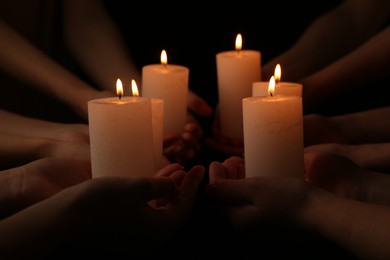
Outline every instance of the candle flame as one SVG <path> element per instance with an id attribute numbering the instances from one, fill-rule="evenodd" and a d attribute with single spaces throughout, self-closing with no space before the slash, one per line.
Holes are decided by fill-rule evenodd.
<path id="1" fill-rule="evenodd" d="M 167 54 L 165 50 L 162 50 L 160 58 L 161 62 L 161 64 L 166 65 L 168 61 L 167 58 Z"/>
<path id="2" fill-rule="evenodd" d="M 116 91 L 117 95 L 119 98 L 120 100 L 123 94 L 123 86 L 121 80 L 118 78 L 116 82 Z"/>
<path id="3" fill-rule="evenodd" d="M 235 47 L 236 51 L 238 51 L 239 52 L 242 48 L 242 36 L 240 33 L 238 34 L 237 35 L 235 43 Z"/>
<path id="4" fill-rule="evenodd" d="M 275 78 L 276 84 L 280 82 L 279 81 L 281 80 L 281 68 L 280 64 L 277 64 L 275 68 L 274 76 Z"/>
<path id="5" fill-rule="evenodd" d="M 275 90 L 275 78 L 273 75 L 270 79 L 268 87 L 268 92 L 271 97 L 273 97 Z"/>
<path id="6" fill-rule="evenodd" d="M 132 92 L 133 96 L 139 96 L 139 93 L 137 85 L 135 80 L 133 78 L 131 82 Z"/>

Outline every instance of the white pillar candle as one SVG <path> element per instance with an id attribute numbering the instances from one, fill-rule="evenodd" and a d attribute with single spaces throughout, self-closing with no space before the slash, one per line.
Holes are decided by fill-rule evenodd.
<path id="1" fill-rule="evenodd" d="M 187 67 L 179 65 L 169 64 L 167 62 L 167 57 L 164 49 L 161 56 L 161 64 L 155 64 L 147 65 L 142 68 L 142 96 L 146 97 L 162 99 L 164 102 L 164 133 L 183 133 L 187 117 L 187 102 L 188 92 L 189 70 Z"/>
<path id="2" fill-rule="evenodd" d="M 246 177 L 261 176 L 287 176 L 300 178 L 304 178 L 304 169 L 303 152 L 304 148 L 303 141 L 303 123 L 302 98 L 298 96 L 274 95 L 267 96 L 247 97 L 242 100 L 243 109 L 244 139 L 244 147 L 245 167 Z"/>
<path id="3" fill-rule="evenodd" d="M 88 113 L 90 140 L 92 174 L 93 178 L 105 176 L 153 176 L 155 172 L 156 162 L 155 164 L 156 150 L 153 141 L 158 139 L 153 135 L 152 104 L 151 99 L 137 96 L 127 97 L 122 97 L 123 90 L 118 93 L 118 97 L 96 99 L 88 101 Z M 122 84 L 118 79 L 117 86 Z"/>
<path id="4" fill-rule="evenodd" d="M 291 95 L 302 96 L 302 90 L 303 86 L 301 83 L 289 82 L 285 82 L 281 81 L 281 65 L 277 64 L 275 68 L 274 74 L 275 84 L 275 90 L 274 94 L 277 95 Z M 253 82 L 252 87 L 252 96 L 267 96 L 268 94 L 268 86 L 269 82 L 261 81 L 259 82 Z"/>
<path id="5" fill-rule="evenodd" d="M 238 34 L 236 40 L 236 50 L 221 52 L 216 55 L 218 87 L 220 122 L 221 134 L 229 138 L 234 138 L 243 139 L 242 98 L 252 96 L 252 83 L 261 80 L 261 54 L 259 51 L 251 50 L 241 50 L 242 46 L 242 39 L 240 34 Z"/>
<path id="6" fill-rule="evenodd" d="M 162 167 L 163 153 L 163 123 L 164 103 L 162 99 L 157 99 L 153 98 L 151 99 L 152 105 L 152 114 L 153 136 L 154 156 L 155 172 L 156 172 Z"/>
<path id="7" fill-rule="evenodd" d="M 303 85 L 299 83 L 289 82 L 279 82 L 275 87 L 275 95 L 291 95 L 302 96 L 302 89 Z M 252 87 L 252 96 L 268 96 L 268 86 L 269 82 L 263 81 L 259 81 L 257 82 L 253 82 Z"/>

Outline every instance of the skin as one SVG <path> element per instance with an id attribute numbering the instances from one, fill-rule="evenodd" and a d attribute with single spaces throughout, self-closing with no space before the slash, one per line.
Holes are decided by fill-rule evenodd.
<path id="1" fill-rule="evenodd" d="M 48 54 L 52 50 L 46 50 L 35 42 L 30 40 L 30 36 L 37 32 L 42 32 L 44 28 L 30 28 L 42 25 L 34 23 L 38 20 L 34 15 L 39 15 L 40 11 L 24 16 L 25 20 L 11 15 L 18 6 L 16 2 L 0 11 L 0 15 L 8 18 L 0 21 L 0 37 L 3 39 L 0 44 L 0 69 L 7 75 L 28 86 L 39 91 L 68 106 L 84 120 L 88 119 L 88 111 L 87 102 L 92 99 L 115 96 L 114 84 L 118 78 L 125 79 L 130 78 L 134 79 L 142 85 L 139 69 L 134 63 L 122 34 L 105 9 L 104 4 L 100 1 L 79 1 L 71 0 L 61 2 L 48 6 L 48 10 L 56 4 L 62 4 L 62 16 L 63 20 L 64 40 L 67 49 L 85 74 L 91 79 L 91 83 L 87 82 Z M 188 97 L 188 125 L 183 129 L 183 133 L 175 133 L 174 137 L 169 135 L 165 137 L 166 156 L 175 162 L 187 163 L 193 159 L 200 149 L 199 141 L 203 134 L 203 130 L 193 115 L 200 116 L 210 116 L 213 109 L 201 98 L 190 90 Z M 31 2 L 31 10 L 35 11 L 41 2 Z M 102 66 L 102 64 L 110 64 L 110 66 Z M 126 96 L 129 90 L 125 89 Z"/>
<path id="2" fill-rule="evenodd" d="M 316 114 L 322 105 L 333 100 L 341 95 L 346 94 L 364 86 L 371 87 L 372 80 L 383 80 L 387 79 L 390 66 L 390 53 L 388 49 L 390 42 L 390 27 L 386 25 L 390 15 L 390 2 L 381 0 L 345 0 L 331 10 L 315 19 L 305 30 L 295 43 L 291 47 L 262 66 L 262 78 L 269 79 L 274 73 L 276 64 L 280 64 L 282 69 L 282 81 L 300 82 L 303 86 L 303 91 L 302 95 L 304 115 Z M 239 140 L 228 140 L 220 134 L 218 122 L 213 124 L 213 134 L 205 143 L 208 147 L 228 156 L 243 156 L 243 142 Z M 218 121 L 218 111 L 216 110 L 214 121 Z M 374 125 L 385 124 L 384 119 Z M 383 136 L 378 133 L 377 140 Z M 345 139 L 335 139 L 340 142 Z M 307 141 L 307 145 L 312 144 Z M 337 137 L 333 135 L 332 139 Z"/>
<path id="3" fill-rule="evenodd" d="M 309 177 L 307 181 L 296 178 L 270 177 L 260 177 L 245 178 L 245 170 L 243 158 L 232 157 L 222 162 L 212 162 L 209 167 L 210 183 L 206 191 L 215 204 L 225 215 L 236 229 L 254 239 L 260 239 L 265 224 L 277 223 L 278 226 L 283 225 L 291 226 L 318 234 L 327 238 L 344 248 L 359 258 L 388 258 L 390 254 L 388 244 L 390 225 L 388 220 L 390 216 L 389 195 L 386 202 L 371 194 L 368 191 L 376 192 L 369 187 L 374 185 L 384 186 L 380 182 L 386 180 L 388 183 L 388 176 L 383 175 L 379 178 L 373 177 L 371 182 L 366 186 L 365 181 L 359 182 L 357 175 L 363 174 L 363 170 L 346 158 L 330 154 L 313 153 L 305 157 L 306 163 L 306 173 Z M 349 187 L 358 185 L 357 183 L 361 183 L 360 190 L 351 193 Z M 357 199 L 354 196 L 367 192 L 368 196 Z M 326 178 L 326 174 L 333 173 L 339 177 Z M 386 195 L 388 189 L 379 189 Z M 320 185 L 326 186 L 329 190 L 324 189 Z M 328 185 L 323 181 L 327 180 Z M 329 165 L 334 165 L 331 169 Z M 318 178 L 321 173 L 322 178 Z"/>
<path id="4" fill-rule="evenodd" d="M 48 192 L 54 194 L 31 205 L 4 219 L 0 223 L 0 228 L 2 235 L 0 239 L 1 256 L 11 258 L 40 258 L 49 256 L 64 244 L 70 243 L 74 246 L 97 251 L 102 248 L 110 250 L 115 254 L 128 257 L 141 256 L 169 238 L 187 221 L 200 183 L 204 174 L 204 168 L 200 166 L 195 166 L 186 173 L 179 164 L 169 164 L 152 177 L 105 177 L 85 180 L 71 186 L 58 188 L 58 183 L 51 181 L 54 176 L 49 176 L 58 169 L 57 165 L 46 164 L 48 174 L 37 175 L 37 179 L 48 185 L 43 186 Z M 55 163 L 65 163 L 76 175 L 85 167 L 69 166 L 69 162 L 60 160 Z M 14 169 L 13 176 L 17 176 L 19 172 L 32 169 L 24 166 L 20 169 Z M 124 244 L 133 246 L 130 251 Z M 20 195 L 29 195 L 25 193 Z"/>

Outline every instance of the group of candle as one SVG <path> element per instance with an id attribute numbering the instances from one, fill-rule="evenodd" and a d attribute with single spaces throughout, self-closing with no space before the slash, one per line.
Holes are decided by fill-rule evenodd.
<path id="1" fill-rule="evenodd" d="M 221 52 L 216 55 L 221 130 L 221 134 L 229 138 L 238 138 L 244 140 L 245 168 L 247 177 L 262 175 L 279 175 L 303 178 L 303 143 L 302 84 L 286 82 L 280 81 L 281 72 L 280 65 L 276 67 L 274 75 L 269 82 L 261 81 L 261 52 L 253 50 L 242 50 L 242 39 L 239 33 L 236 39 L 236 50 Z M 88 102 L 92 172 L 93 178 L 108 175 L 133 175 L 152 176 L 161 166 L 163 151 L 163 134 L 170 132 L 182 133 L 186 121 L 189 68 L 178 65 L 168 64 L 166 53 L 163 49 L 161 56 L 161 64 L 146 65 L 142 69 L 142 96 L 138 95 L 136 83 L 132 80 L 133 96 L 122 97 L 122 81 L 117 81 L 117 97 L 92 100 Z"/>

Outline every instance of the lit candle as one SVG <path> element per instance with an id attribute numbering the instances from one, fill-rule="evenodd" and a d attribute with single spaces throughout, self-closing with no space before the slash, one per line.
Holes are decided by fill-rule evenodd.
<path id="1" fill-rule="evenodd" d="M 302 97 L 294 95 L 274 95 L 275 81 L 272 75 L 269 85 L 269 95 L 265 96 L 247 97 L 242 100 L 243 110 L 245 167 L 246 177 L 261 176 L 287 176 L 300 178 L 304 178 L 303 148 L 303 124 Z"/>
<path id="2" fill-rule="evenodd" d="M 155 64 L 147 65 L 142 68 L 142 96 L 146 97 L 162 99 L 164 102 L 164 133 L 183 133 L 187 117 L 187 100 L 188 92 L 189 70 L 187 67 L 179 65 L 168 64 L 166 51 L 164 49 L 161 54 L 161 64 Z"/>
<path id="3" fill-rule="evenodd" d="M 237 34 L 235 46 L 236 50 L 221 52 L 216 55 L 219 101 L 221 134 L 225 136 L 225 137 L 243 139 L 242 106 L 242 98 L 249 97 L 252 95 L 252 83 L 261 80 L 261 54 L 259 51 L 251 50 L 242 50 L 242 39 L 241 34 Z"/>
<path id="4" fill-rule="evenodd" d="M 151 99 L 152 113 L 152 121 L 153 137 L 154 159 L 155 171 L 159 170 L 162 166 L 163 148 L 163 122 L 164 102 L 162 99 L 153 98 Z M 138 88 L 135 80 L 131 80 L 131 85 L 133 96 L 139 96 Z"/>
<path id="5" fill-rule="evenodd" d="M 303 85 L 299 83 L 281 81 L 281 68 L 280 64 L 277 64 L 275 68 L 274 74 L 275 82 L 275 94 L 288 95 L 293 95 L 302 96 L 302 89 Z M 260 81 L 256 82 L 253 82 L 252 87 L 252 96 L 267 96 L 268 94 L 268 82 L 264 81 Z"/>
<path id="6" fill-rule="evenodd" d="M 113 97 L 90 100 L 88 103 L 88 109 L 92 173 L 92 177 L 113 176 L 150 176 L 154 175 L 156 166 L 155 159 L 155 149 L 153 143 L 154 138 L 152 124 L 152 108 L 151 99 L 137 96 L 131 96 L 123 97 L 123 90 L 122 83 L 118 78 L 117 83 L 117 93 L 118 97 Z"/>

